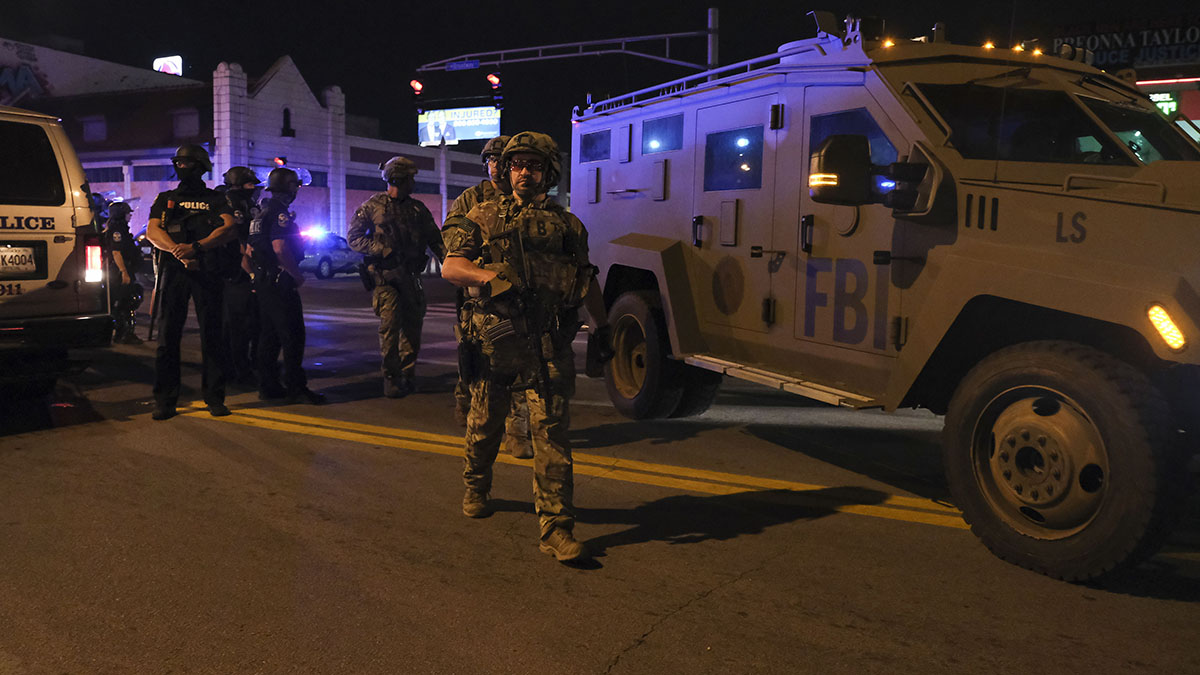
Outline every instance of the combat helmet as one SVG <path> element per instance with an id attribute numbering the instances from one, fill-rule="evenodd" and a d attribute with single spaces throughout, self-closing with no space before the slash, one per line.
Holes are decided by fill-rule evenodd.
<path id="1" fill-rule="evenodd" d="M 531 153 L 541 155 L 547 163 L 547 167 L 544 177 L 542 186 L 546 191 L 557 185 L 562 172 L 560 155 L 558 145 L 550 136 L 538 132 L 526 131 L 514 135 L 506 145 L 502 157 L 505 176 L 509 174 L 509 164 L 513 155 L 519 153 Z"/>
<path id="2" fill-rule="evenodd" d="M 409 178 L 414 176 L 418 173 L 418 169 L 415 163 L 406 157 L 400 156 L 395 156 L 380 165 L 381 175 L 384 181 L 391 185 L 400 185 Z"/>
<path id="3" fill-rule="evenodd" d="M 187 144 L 179 147 L 172 158 L 172 162 L 184 159 L 188 159 L 194 161 L 197 165 L 203 169 L 200 173 L 206 173 L 212 170 L 212 163 L 208 152 L 201 146 L 193 144 Z"/>
<path id="4" fill-rule="evenodd" d="M 486 161 L 489 156 L 502 156 L 505 148 L 511 138 L 510 136 L 502 135 L 488 140 L 481 151 L 480 156 L 483 161 Z"/>
<path id="5" fill-rule="evenodd" d="M 246 183 L 251 183 L 255 185 L 260 185 L 261 181 L 253 170 L 244 166 L 234 166 L 225 172 L 223 176 L 224 184 L 231 188 L 240 188 Z"/>
<path id="6" fill-rule="evenodd" d="M 296 172 L 284 167 L 277 167 L 270 172 L 268 176 L 268 183 L 266 189 L 271 192 L 283 192 L 293 194 L 297 193 L 301 184 L 301 180 Z"/>

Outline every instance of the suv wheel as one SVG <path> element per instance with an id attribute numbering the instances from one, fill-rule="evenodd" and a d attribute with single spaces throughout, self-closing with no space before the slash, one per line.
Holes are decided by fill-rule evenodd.
<path id="1" fill-rule="evenodd" d="M 331 261 L 329 258 L 321 258 L 315 273 L 318 279 L 327 279 L 333 276 L 334 274 Z"/>
<path id="2" fill-rule="evenodd" d="M 682 395 L 681 381 L 676 377 L 678 364 L 668 358 L 669 342 L 662 312 L 655 294 L 639 291 L 620 295 L 609 312 L 615 356 L 606 367 L 606 384 L 610 399 L 619 412 L 633 419 L 661 418 L 670 415 L 679 405 Z"/>
<path id="3" fill-rule="evenodd" d="M 944 460 L 950 489 L 972 530 L 994 554 L 1010 562 L 1058 578 L 1077 581 L 1093 579 L 1148 558 L 1166 538 L 1183 497 L 1183 463 L 1166 402 L 1141 371 L 1094 348 L 1068 342 L 1044 341 L 1011 346 L 984 359 L 964 377 L 950 402 L 944 429 Z"/>

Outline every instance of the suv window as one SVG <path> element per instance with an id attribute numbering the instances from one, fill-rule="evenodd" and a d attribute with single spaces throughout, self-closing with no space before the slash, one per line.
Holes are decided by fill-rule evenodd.
<path id="1" fill-rule="evenodd" d="M 707 134 L 705 146 L 704 191 L 711 191 L 762 188 L 762 163 L 764 134 L 762 125 Z"/>
<path id="2" fill-rule="evenodd" d="M 1161 114 L 1130 106 L 1123 106 L 1091 98 L 1082 98 L 1083 103 L 1129 147 L 1144 164 L 1160 160 L 1180 160 L 1195 161 L 1200 160 L 1200 152 L 1183 138 Z"/>
<path id="3" fill-rule="evenodd" d="M 36 125 L 24 123 L 3 121 L 0 125 L 0 203 L 18 205 L 59 206 L 65 202 L 66 196 L 62 178 L 52 144 L 44 129 Z"/>
<path id="4" fill-rule="evenodd" d="M 815 150 L 828 136 L 845 134 L 866 136 L 869 142 L 871 155 L 871 164 L 886 165 L 896 162 L 898 157 L 897 150 L 865 108 L 857 109 L 812 117 L 810 125 L 810 148 Z"/>
<path id="5" fill-rule="evenodd" d="M 919 88 L 950 127 L 950 143 L 967 159 L 999 160 L 1050 163 L 1088 163 L 1131 166 L 1131 160 L 1065 92 L 993 87 L 974 84 L 918 84 Z"/>

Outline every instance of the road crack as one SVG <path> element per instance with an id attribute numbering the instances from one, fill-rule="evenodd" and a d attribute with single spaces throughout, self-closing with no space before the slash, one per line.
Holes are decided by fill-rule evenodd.
<path id="1" fill-rule="evenodd" d="M 765 559 L 758 565 L 742 572 L 734 577 L 698 593 L 677 607 L 671 610 L 652 623 L 644 633 L 633 640 L 612 659 L 604 671 L 607 675 L 613 673 L 622 658 L 644 644 L 651 635 L 660 627 L 675 616 L 679 614 L 698 602 L 707 598 L 718 591 L 735 584 L 749 576 L 762 570 L 774 561 L 785 554 L 781 553 Z"/>

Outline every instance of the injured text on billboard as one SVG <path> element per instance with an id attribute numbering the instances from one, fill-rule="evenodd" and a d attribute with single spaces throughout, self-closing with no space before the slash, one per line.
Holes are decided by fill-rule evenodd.
<path id="1" fill-rule="evenodd" d="M 425 111 L 418 115 L 418 139 L 421 146 L 439 145 L 443 140 L 448 145 L 470 140 L 487 140 L 500 134 L 500 110 L 492 106 L 457 108 Z"/>

